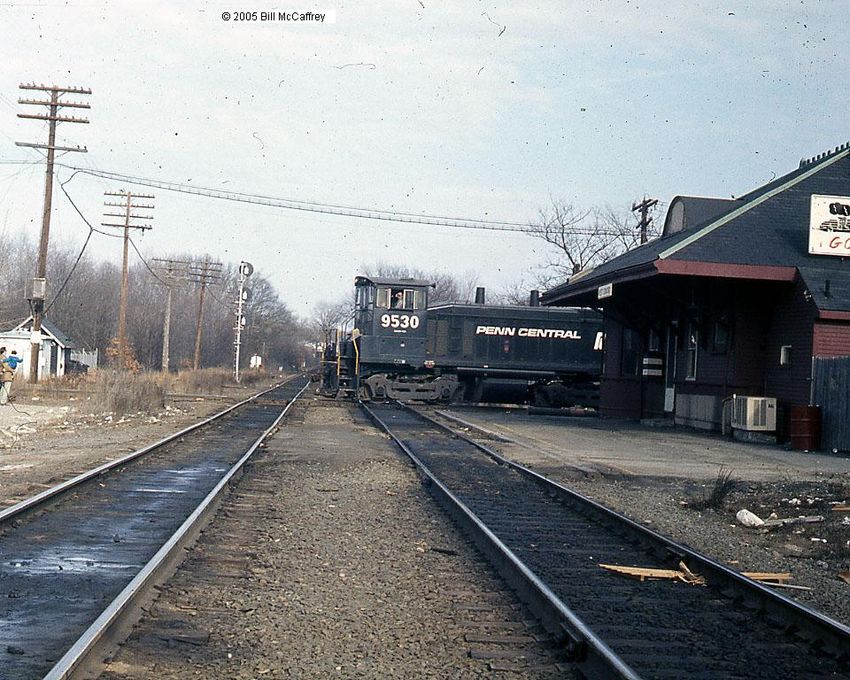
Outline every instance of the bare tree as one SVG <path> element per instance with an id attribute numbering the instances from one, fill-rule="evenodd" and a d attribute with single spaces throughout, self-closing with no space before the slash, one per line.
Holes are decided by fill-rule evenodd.
<path id="1" fill-rule="evenodd" d="M 350 317 L 352 312 L 352 307 L 350 295 L 344 299 L 333 303 L 321 301 L 315 305 L 310 325 L 315 340 L 326 343 L 331 340 L 337 328 L 341 328 Z"/>
<path id="2" fill-rule="evenodd" d="M 555 253 L 547 263 L 545 269 L 551 279 L 560 281 L 579 272 L 607 261 L 639 245 L 639 234 L 630 211 L 616 209 L 610 206 L 581 209 L 562 199 L 552 198 L 551 205 L 540 210 L 537 222 L 531 225 L 533 234 L 555 247 Z M 546 275 L 542 282 L 546 288 Z M 658 235 L 651 230 L 650 235 Z"/>

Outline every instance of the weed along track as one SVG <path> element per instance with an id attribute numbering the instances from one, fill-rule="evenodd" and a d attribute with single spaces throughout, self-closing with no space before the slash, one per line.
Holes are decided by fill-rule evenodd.
<path id="1" fill-rule="evenodd" d="M 424 475 L 429 488 L 446 510 L 472 535 L 476 543 L 551 632 L 561 638 L 565 652 L 588 678 L 778 678 L 850 678 L 850 629 L 707 558 L 475 444 L 411 409 L 395 405 L 371 404 L 363 407 L 412 459 Z"/>
<path id="2" fill-rule="evenodd" d="M 121 624 L 132 604 L 175 563 L 177 553 L 193 538 L 203 520 L 213 511 L 220 492 L 278 423 L 307 383 L 299 377 L 226 410 L 197 427 L 190 428 L 108 466 L 101 467 L 0 513 L 0 581 L 4 597 L 0 598 L 0 676 L 5 680 L 69 677 L 85 666 L 89 654 L 108 640 L 112 626 Z"/>

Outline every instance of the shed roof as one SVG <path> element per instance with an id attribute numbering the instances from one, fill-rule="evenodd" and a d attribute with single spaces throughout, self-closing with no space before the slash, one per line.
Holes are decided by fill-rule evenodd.
<path id="1" fill-rule="evenodd" d="M 60 345 L 65 348 L 75 348 L 76 344 L 71 337 L 60 329 L 47 318 L 42 318 L 41 327 L 43 332 L 54 339 Z M 32 328 L 33 317 L 30 316 L 11 330 L 28 330 Z"/>
<path id="2" fill-rule="evenodd" d="M 732 201 L 724 201 L 726 207 L 703 222 L 647 243 L 591 270 L 572 277 L 569 281 L 546 292 L 541 299 L 545 304 L 562 303 L 604 284 L 663 274 L 792 281 L 802 276 L 820 311 L 850 312 L 850 262 L 847 258 L 807 254 L 811 194 L 850 195 L 850 148 L 846 145 L 813 160 L 802 162 L 797 169 Z M 710 210 L 722 207 L 721 203 L 700 206 Z"/>

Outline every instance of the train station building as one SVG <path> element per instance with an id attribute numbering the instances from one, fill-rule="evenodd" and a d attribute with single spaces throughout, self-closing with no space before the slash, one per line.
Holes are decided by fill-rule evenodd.
<path id="1" fill-rule="evenodd" d="M 591 270 L 581 272 L 542 296 L 545 305 L 594 307 L 604 312 L 605 352 L 600 407 L 603 414 L 664 421 L 713 430 L 732 426 L 775 433 L 781 442 L 794 433 L 792 418 L 804 414 L 823 426 L 823 448 L 850 449 L 850 153 L 848 144 L 800 163 L 797 169 L 739 197 L 722 199 L 676 196 L 669 205 L 662 236 Z"/>

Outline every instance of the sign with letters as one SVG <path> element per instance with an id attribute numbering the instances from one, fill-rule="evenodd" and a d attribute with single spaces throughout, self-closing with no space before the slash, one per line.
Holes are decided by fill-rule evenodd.
<path id="1" fill-rule="evenodd" d="M 814 254 L 840 256 L 850 256 L 850 197 L 819 195 L 812 194 L 811 199 L 809 234 L 809 253 Z"/>

